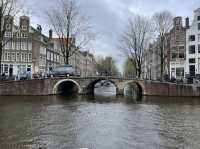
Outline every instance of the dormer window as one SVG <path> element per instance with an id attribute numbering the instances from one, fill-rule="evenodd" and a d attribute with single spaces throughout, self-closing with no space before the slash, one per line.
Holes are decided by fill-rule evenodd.
<path id="1" fill-rule="evenodd" d="M 177 19 L 175 22 L 175 23 L 178 27 L 180 24 L 180 20 Z"/>
<path id="2" fill-rule="evenodd" d="M 6 24 L 6 30 L 11 30 L 11 25 L 10 24 Z"/>

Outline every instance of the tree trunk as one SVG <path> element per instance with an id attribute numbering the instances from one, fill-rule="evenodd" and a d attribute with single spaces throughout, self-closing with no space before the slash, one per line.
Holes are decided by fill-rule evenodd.
<path id="1" fill-rule="evenodd" d="M 161 69 L 160 72 L 161 70 L 160 75 L 160 80 L 163 81 L 163 77 L 164 67 L 164 35 L 161 35 L 161 41 L 160 45 L 161 43 L 160 48 L 160 53 L 161 51 L 160 56 L 161 60 L 160 58 L 161 65 Z"/>
<path id="2" fill-rule="evenodd" d="M 138 71 L 138 78 L 141 79 L 141 68 L 139 68 Z"/>
<path id="3" fill-rule="evenodd" d="M 2 49 L 3 45 L 2 47 L 2 42 L 0 42 L 0 76 L 2 74 L 2 70 L 1 72 L 2 66 L 1 67 L 2 62 L 2 53 L 3 47 Z"/>
<path id="4" fill-rule="evenodd" d="M 69 63 L 69 59 L 70 55 L 69 57 L 69 52 L 70 51 L 66 50 L 65 57 L 65 61 L 64 62 L 67 66 Z"/>

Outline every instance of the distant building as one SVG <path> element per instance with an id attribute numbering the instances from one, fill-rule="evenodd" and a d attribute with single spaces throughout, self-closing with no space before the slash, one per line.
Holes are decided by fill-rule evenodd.
<path id="1" fill-rule="evenodd" d="M 187 19 L 186 24 L 186 29 L 187 27 L 186 34 L 186 60 L 185 71 L 186 75 L 193 77 L 200 74 L 200 8 L 198 8 L 198 9 L 194 11 L 194 16 L 193 21 L 190 27 L 189 24 L 189 19 Z"/>
<path id="2" fill-rule="evenodd" d="M 82 66 L 79 68 L 81 71 L 82 76 L 86 76 L 84 77 L 91 76 L 95 76 L 97 71 L 96 65 L 96 61 L 93 54 L 92 54 L 88 51 L 82 51 L 81 50 L 80 55 L 84 56 L 82 58 Z M 82 71 L 81 69 L 82 67 Z"/>
<path id="3" fill-rule="evenodd" d="M 152 80 L 159 80 L 160 78 L 160 56 L 159 52 L 160 54 L 159 45 L 159 41 L 157 38 L 157 40 L 150 44 L 148 49 L 145 51 L 143 59 L 142 70 L 142 78 Z"/>
<path id="4" fill-rule="evenodd" d="M 73 66 L 75 70 L 76 74 L 78 74 L 83 77 L 88 76 L 94 76 L 96 73 L 96 62 L 93 55 L 90 53 L 86 51 L 81 51 L 77 50 L 69 58 L 69 64 Z M 50 30 L 49 33 L 49 39 L 48 46 L 46 52 L 46 69 L 48 74 L 50 70 L 50 69 L 59 65 L 63 65 L 64 63 L 64 59 L 63 54 L 61 50 L 60 42 L 58 38 L 52 38 L 52 30 Z M 68 39 L 69 42 L 74 42 L 72 43 L 75 47 L 75 39 L 73 38 Z"/>
<path id="5" fill-rule="evenodd" d="M 51 33 L 52 35 L 51 31 L 52 32 L 50 29 L 49 34 L 49 40 L 47 48 L 47 49 L 46 53 L 47 51 L 46 57 L 47 61 L 46 66 L 47 72 L 48 74 L 51 69 L 52 68 L 56 66 L 64 64 L 64 59 L 61 49 L 60 43 L 58 38 L 52 38 L 52 37 Z"/>

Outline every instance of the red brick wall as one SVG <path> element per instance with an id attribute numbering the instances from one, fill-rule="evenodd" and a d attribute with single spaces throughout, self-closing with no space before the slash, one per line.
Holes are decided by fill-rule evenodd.
<path id="1" fill-rule="evenodd" d="M 167 83 L 147 82 L 143 82 L 144 86 L 143 84 L 144 95 L 157 96 L 174 96 L 185 97 L 189 96 L 194 97 L 200 96 L 200 87 L 196 87 L 191 85 L 179 85 Z"/>

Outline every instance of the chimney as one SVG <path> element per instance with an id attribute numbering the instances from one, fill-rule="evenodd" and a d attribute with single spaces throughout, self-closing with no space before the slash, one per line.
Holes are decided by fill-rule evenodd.
<path id="1" fill-rule="evenodd" d="M 185 20 L 185 25 L 186 29 L 189 29 L 190 27 L 189 20 L 188 16 Z"/>
<path id="2" fill-rule="evenodd" d="M 38 24 L 37 26 L 37 30 L 40 34 L 42 32 L 42 28 L 41 25 Z"/>
<path id="3" fill-rule="evenodd" d="M 20 19 L 20 26 L 21 30 L 28 31 L 29 30 L 30 22 L 30 18 L 27 16 L 21 16 Z"/>
<path id="4" fill-rule="evenodd" d="M 174 22 L 174 26 L 182 26 L 182 17 L 178 16 L 177 18 L 176 16 L 173 20 Z"/>
<path id="5" fill-rule="evenodd" d="M 49 39 L 52 39 L 53 35 L 53 30 L 51 28 L 49 31 Z"/>

